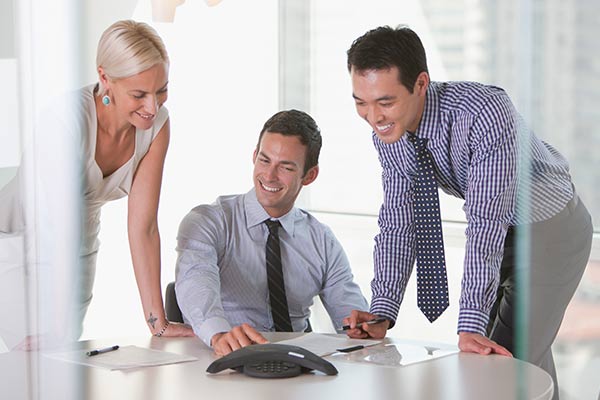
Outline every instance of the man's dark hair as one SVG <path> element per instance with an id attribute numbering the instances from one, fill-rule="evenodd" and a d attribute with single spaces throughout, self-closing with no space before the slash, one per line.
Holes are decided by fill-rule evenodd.
<path id="1" fill-rule="evenodd" d="M 294 136 L 298 137 L 301 143 L 307 147 L 303 174 L 306 174 L 309 169 L 317 165 L 322 143 L 322 139 L 319 128 L 313 118 L 304 112 L 293 109 L 290 110 L 280 111 L 266 121 L 260 133 L 256 149 L 258 151 L 260 147 L 261 140 L 265 132 L 281 134 L 285 136 Z"/>
<path id="2" fill-rule="evenodd" d="M 412 93 L 418 75 L 422 72 L 428 72 L 425 50 L 420 39 L 416 33 L 406 26 L 400 26 L 394 29 L 388 26 L 382 26 L 371 30 L 355 40 L 347 52 L 347 65 L 349 73 L 352 67 L 359 72 L 370 70 L 382 70 L 397 67 L 399 72 L 398 81 Z"/>

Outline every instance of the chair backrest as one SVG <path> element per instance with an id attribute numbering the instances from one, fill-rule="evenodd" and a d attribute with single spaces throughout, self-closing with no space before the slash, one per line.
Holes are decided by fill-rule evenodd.
<path id="1" fill-rule="evenodd" d="M 177 301 L 175 290 L 175 282 L 170 282 L 167 286 L 165 292 L 165 309 L 166 317 L 169 321 L 174 322 L 179 322 L 183 323 L 183 317 Z"/>
<path id="2" fill-rule="evenodd" d="M 165 311 L 167 319 L 172 322 L 179 322 L 183 323 L 183 317 L 177 301 L 175 290 L 175 282 L 170 282 L 167 286 L 165 292 Z M 309 320 L 307 320 L 307 327 L 305 332 L 312 332 L 312 328 Z"/>

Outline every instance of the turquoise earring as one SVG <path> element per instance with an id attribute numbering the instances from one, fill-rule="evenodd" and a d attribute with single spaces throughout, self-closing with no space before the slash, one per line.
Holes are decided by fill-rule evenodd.
<path id="1" fill-rule="evenodd" d="M 104 95 L 102 98 L 102 102 L 105 106 L 109 105 L 111 101 L 109 96 L 108 95 Z"/>

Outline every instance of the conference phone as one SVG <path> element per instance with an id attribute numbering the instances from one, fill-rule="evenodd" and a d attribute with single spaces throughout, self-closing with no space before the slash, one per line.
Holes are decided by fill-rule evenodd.
<path id="1" fill-rule="evenodd" d="M 313 370 L 319 371 L 327 375 L 335 375 L 339 372 L 330 362 L 303 348 L 296 346 L 272 343 L 274 344 L 256 344 L 241 348 L 211 363 L 207 369 L 208 373 L 217 373 L 226 369 L 232 369 L 251 377 L 266 378 L 281 378 L 297 376 L 304 372 L 309 372 Z"/>

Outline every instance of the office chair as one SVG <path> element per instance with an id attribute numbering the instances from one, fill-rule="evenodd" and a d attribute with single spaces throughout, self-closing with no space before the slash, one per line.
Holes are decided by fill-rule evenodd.
<path id="1" fill-rule="evenodd" d="M 177 301 L 175 290 L 175 282 L 170 282 L 167 286 L 165 292 L 165 311 L 167 320 L 174 322 L 178 322 L 183 323 L 183 319 L 182 314 Z"/>
<path id="2" fill-rule="evenodd" d="M 181 311 L 178 305 L 175 290 L 175 282 L 170 282 L 167 286 L 165 292 L 165 309 L 166 317 L 169 321 L 174 322 L 179 322 L 183 323 L 183 319 Z M 312 332 L 312 328 L 309 320 L 307 320 L 307 327 L 305 332 Z"/>

